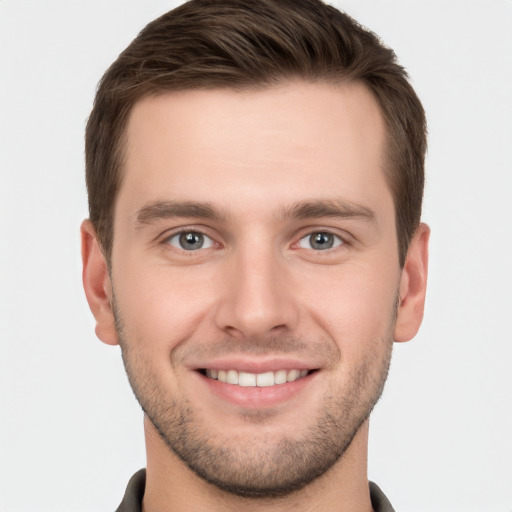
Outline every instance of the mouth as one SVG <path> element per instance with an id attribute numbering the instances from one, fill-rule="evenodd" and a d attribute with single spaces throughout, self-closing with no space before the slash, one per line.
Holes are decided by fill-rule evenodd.
<path id="1" fill-rule="evenodd" d="M 242 387 L 266 387 L 279 386 L 288 383 L 294 382 L 304 378 L 317 370 L 297 369 L 282 369 L 275 371 L 269 371 L 262 373 L 251 373 L 234 369 L 202 369 L 199 373 L 210 379 L 224 383 Z"/>
<path id="2" fill-rule="evenodd" d="M 208 403 L 211 395 L 205 393 L 207 390 L 225 403 L 229 403 L 236 407 L 235 411 L 244 410 L 269 410 L 275 407 L 283 408 L 288 404 L 294 408 L 316 394 L 324 379 L 319 378 L 322 369 L 316 366 L 308 368 L 304 361 L 279 358 L 252 360 L 242 358 L 230 357 L 223 360 L 199 364 L 193 373 L 199 377 L 197 392 L 200 396 L 208 396 Z"/>

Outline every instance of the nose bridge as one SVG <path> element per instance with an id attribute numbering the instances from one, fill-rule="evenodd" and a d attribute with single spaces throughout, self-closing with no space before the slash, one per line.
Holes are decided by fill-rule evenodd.
<path id="1" fill-rule="evenodd" d="M 287 274 L 283 259 L 268 239 L 266 243 L 247 243 L 241 244 L 233 252 L 229 260 L 224 293 L 217 314 L 217 321 L 220 328 L 233 334 L 235 333 L 245 338 L 261 336 L 265 335 L 276 329 L 293 329 L 297 318 L 297 307 L 293 296 L 290 291 L 287 281 Z"/>

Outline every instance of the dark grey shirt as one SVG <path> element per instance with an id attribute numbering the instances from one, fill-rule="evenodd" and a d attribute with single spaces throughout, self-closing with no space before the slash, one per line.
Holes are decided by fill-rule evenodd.
<path id="1" fill-rule="evenodd" d="M 145 486 L 146 473 L 143 468 L 133 475 L 129 482 L 123 499 L 116 512 L 141 512 L 142 508 L 142 502 Z M 374 512 L 394 512 L 394 510 L 387 498 L 377 485 L 370 481 L 370 492 L 372 504 Z"/>

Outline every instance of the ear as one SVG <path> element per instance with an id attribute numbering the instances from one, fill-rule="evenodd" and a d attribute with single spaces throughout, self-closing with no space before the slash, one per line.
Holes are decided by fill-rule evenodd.
<path id="1" fill-rule="evenodd" d="M 418 331 L 423 318 L 427 279 L 428 269 L 428 244 L 430 233 L 430 228 L 425 224 L 421 223 L 417 229 L 411 241 L 404 266 L 402 270 L 399 292 L 399 304 L 394 336 L 394 340 L 398 342 L 408 341 L 414 337 Z"/>
<path id="2" fill-rule="evenodd" d="M 98 338 L 105 343 L 111 345 L 118 345 L 118 340 L 113 311 L 111 302 L 112 298 L 112 288 L 108 270 L 108 266 L 102 251 L 94 228 L 90 220 L 84 220 L 81 226 L 81 247 L 83 266 L 82 278 L 84 289 L 90 309 L 96 320 L 96 326 L 95 331 Z"/>

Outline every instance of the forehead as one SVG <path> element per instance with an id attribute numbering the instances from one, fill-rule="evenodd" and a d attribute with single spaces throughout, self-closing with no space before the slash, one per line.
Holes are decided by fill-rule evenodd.
<path id="1" fill-rule="evenodd" d="M 338 195 L 353 202 L 378 201 L 389 194 L 383 172 L 385 127 L 377 102 L 370 91 L 361 84 L 332 85 L 325 83 L 291 82 L 267 89 L 241 92 L 227 89 L 171 92 L 142 99 L 134 106 L 127 124 L 124 175 L 116 209 L 126 207 L 124 214 L 128 215 L 151 201 L 168 200 L 215 202 L 225 209 L 270 208 L 280 203 Z"/>

